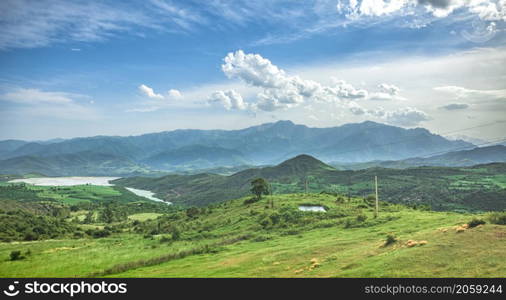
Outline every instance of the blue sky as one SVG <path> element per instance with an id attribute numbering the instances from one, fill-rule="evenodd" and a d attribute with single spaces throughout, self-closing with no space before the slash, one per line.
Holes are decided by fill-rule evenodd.
<path id="1" fill-rule="evenodd" d="M 0 139 L 43 139 L 101 135 L 129 135 L 182 128 L 213 128 L 234 129 L 284 119 L 311 126 L 324 127 L 369 120 L 405 127 L 425 127 L 440 134 L 487 123 L 492 125 L 458 133 L 489 140 L 504 138 L 506 103 L 506 0 L 387 0 L 275 1 L 6 1 L 0 3 Z"/>

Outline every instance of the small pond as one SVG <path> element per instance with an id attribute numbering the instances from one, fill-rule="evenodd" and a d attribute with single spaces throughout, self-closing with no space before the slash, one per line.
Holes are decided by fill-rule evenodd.
<path id="1" fill-rule="evenodd" d="M 302 211 L 319 212 L 326 212 L 326 210 L 323 206 L 315 205 L 301 205 L 297 208 Z"/>

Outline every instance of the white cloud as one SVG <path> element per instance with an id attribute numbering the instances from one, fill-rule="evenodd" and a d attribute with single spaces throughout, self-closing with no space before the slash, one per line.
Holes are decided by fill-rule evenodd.
<path id="1" fill-rule="evenodd" d="M 364 19 L 370 20 L 372 18 L 378 20 L 387 16 L 412 18 L 413 25 L 420 23 L 424 26 L 428 23 L 432 22 L 430 15 L 437 19 L 447 17 L 459 9 L 463 9 L 469 14 L 474 15 L 483 20 L 490 21 L 506 21 L 506 0 L 360 0 L 339 0 L 336 9 L 339 14 L 343 15 L 348 19 L 355 22 L 361 22 L 365 24 Z M 420 7 L 425 10 L 425 14 L 430 14 L 426 17 Z"/>
<path id="2" fill-rule="evenodd" d="M 142 84 L 138 87 L 140 91 L 148 97 L 150 98 L 159 99 L 164 99 L 164 96 L 160 94 L 155 93 L 153 89 L 143 84 Z"/>
<path id="3" fill-rule="evenodd" d="M 450 103 L 452 104 L 445 105 L 440 107 L 440 109 L 449 110 L 460 110 L 469 108 L 469 105 L 464 103 Z"/>
<path id="4" fill-rule="evenodd" d="M 323 85 L 317 81 L 303 79 L 298 76 L 288 76 L 286 72 L 275 65 L 269 60 L 258 54 L 245 54 L 241 49 L 233 53 L 229 53 L 224 59 L 224 63 L 222 69 L 226 76 L 231 79 L 239 79 L 248 85 L 262 89 L 256 96 L 257 104 L 250 106 L 253 108 L 258 108 L 265 111 L 273 111 L 279 109 L 285 109 L 297 106 L 309 101 L 324 102 L 332 102 L 349 99 L 362 99 L 366 98 L 368 94 L 366 90 L 354 88 L 352 85 L 344 81 L 333 78 L 333 83 L 330 85 Z"/>
<path id="5" fill-rule="evenodd" d="M 471 102 L 489 101 L 500 100 L 506 100 L 506 89 L 486 90 L 469 89 L 459 86 L 441 86 L 434 88 L 434 90 L 452 95 L 455 100 L 467 100 Z"/>
<path id="6" fill-rule="evenodd" d="M 55 104 L 68 104 L 73 102 L 71 98 L 70 99 L 71 94 L 60 92 L 48 92 L 42 91 L 38 89 L 28 89 L 20 88 L 20 89 L 0 95 L 0 99 L 6 101 L 19 103 L 32 104 L 44 103 Z"/>
<path id="7" fill-rule="evenodd" d="M 120 34 L 138 34 L 138 27 L 160 31 L 188 31 L 193 25 L 206 23 L 199 15 L 192 11 L 184 9 L 173 3 L 153 0 L 142 5 L 132 5 L 125 2 L 112 4 L 104 2 L 90 1 L 42 0 L 37 1 L 21 0 L 1 0 L 0 7 L 0 49 L 45 47 L 51 44 L 69 41 L 92 42 L 107 40 Z"/>
<path id="8" fill-rule="evenodd" d="M 12 114 L 31 116 L 35 117 L 40 116 L 62 119 L 72 119 L 87 120 L 96 119 L 98 115 L 91 107 L 94 102 L 90 97 L 85 95 L 62 92 L 44 91 L 38 89 L 28 88 L 17 88 L 13 90 L 0 95 L 0 101 L 10 102 L 13 106 L 9 108 Z M 85 100 L 88 105 L 85 105 L 75 100 Z"/>
<path id="9" fill-rule="evenodd" d="M 243 98 L 240 94 L 233 90 L 227 90 L 223 91 L 216 91 L 209 97 L 208 102 L 212 104 L 217 103 L 221 104 L 225 109 L 230 110 L 234 109 L 235 110 L 245 110 L 248 108 L 248 104 L 244 102 Z"/>
<path id="10" fill-rule="evenodd" d="M 378 87 L 381 91 L 382 92 L 387 93 L 390 95 L 397 95 L 401 89 L 396 86 L 392 84 L 381 83 L 383 84 L 379 84 Z"/>
<path id="11" fill-rule="evenodd" d="M 400 88 L 392 84 L 390 84 L 382 83 L 377 86 L 379 90 L 379 92 L 374 92 L 369 94 L 368 99 L 370 100 L 389 101 L 393 100 L 402 101 L 408 100 L 406 98 L 399 96 Z"/>
<path id="12" fill-rule="evenodd" d="M 394 111 L 386 112 L 384 116 L 385 121 L 393 125 L 406 126 L 410 127 L 415 126 L 422 122 L 422 121 L 426 121 L 430 120 L 428 115 L 424 112 L 415 108 L 409 107 L 401 108 Z"/>
<path id="13" fill-rule="evenodd" d="M 178 99 L 182 98 L 182 95 L 180 91 L 175 89 L 170 89 L 168 92 L 168 97 L 172 98 L 173 99 Z"/>

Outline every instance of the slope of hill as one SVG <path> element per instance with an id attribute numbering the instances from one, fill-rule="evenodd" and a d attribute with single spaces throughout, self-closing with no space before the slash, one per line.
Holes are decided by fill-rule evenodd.
<path id="1" fill-rule="evenodd" d="M 110 136 L 101 136 L 64 140 L 60 142 L 44 143 L 33 142 L 21 144 L 16 147 L 6 147 L 4 152 L 0 151 L 0 159 L 5 159 L 24 156 L 40 157 L 89 152 L 94 152 L 128 158 L 137 163 L 147 162 L 158 168 L 168 171 L 174 171 L 173 166 L 177 165 L 178 170 L 187 163 L 190 169 L 203 162 L 204 168 L 217 167 L 222 163 L 232 166 L 242 165 L 246 163 L 256 165 L 277 164 L 291 157 L 304 153 L 316 156 L 325 161 L 357 162 L 398 159 L 420 156 L 435 152 L 457 150 L 472 148 L 472 144 L 462 141 L 450 141 L 421 128 L 407 129 L 371 122 L 351 124 L 328 128 L 312 128 L 302 125 L 296 125 L 289 121 L 281 121 L 237 130 L 179 130 L 126 137 Z M 205 149 L 212 149 L 209 153 Z"/>
<path id="2" fill-rule="evenodd" d="M 173 150 L 164 151 L 149 157 L 142 162 L 155 169 L 168 170 L 182 170 L 205 169 L 220 167 L 227 167 L 245 165 L 249 162 L 245 160 L 242 153 L 236 150 L 232 150 L 219 147 L 214 147 L 199 145 L 193 145 L 191 146 L 186 146 Z"/>
<path id="3" fill-rule="evenodd" d="M 179 204 L 190 206 L 201 206 L 212 203 L 237 198 L 249 194 L 251 180 L 260 176 L 271 182 L 273 193 L 279 194 L 305 191 L 306 181 L 310 192 L 323 192 L 347 194 L 354 196 L 364 196 L 374 192 L 373 179 L 375 175 L 379 177 L 381 198 L 387 201 L 414 205 L 425 204 L 436 210 L 506 210 L 506 164 L 497 163 L 466 168 L 424 167 L 405 169 L 392 169 L 378 168 L 354 171 L 350 170 L 342 171 L 337 170 L 308 155 L 301 155 L 273 167 L 255 168 L 245 170 L 229 176 L 212 174 L 182 175 L 170 175 L 155 179 L 139 177 L 124 178 L 113 181 L 119 185 L 149 190 L 157 193 L 157 197 Z"/>
<path id="4" fill-rule="evenodd" d="M 16 157 L 0 161 L 0 169 L 3 174 L 14 174 L 21 175 L 29 173 L 40 173 L 51 176 L 69 176 L 76 175 L 92 176 L 115 175 L 119 176 L 134 175 L 146 175 L 152 173 L 147 167 L 144 167 L 126 158 L 109 154 L 98 153 L 88 151 L 76 153 L 47 156 L 26 156 Z"/>
<path id="5" fill-rule="evenodd" d="M 23 141 L 19 140 L 2 140 L 4 141 L 0 141 L 0 159 L 3 157 L 7 157 L 9 154 L 14 152 L 15 150 L 28 143 L 28 142 Z"/>
<path id="6" fill-rule="evenodd" d="M 56 238 L 20 243 L 0 243 L 0 257 L 7 258 L 12 251 L 21 251 L 27 258 L 19 260 L 0 259 L 0 277 L 76 277 L 137 277 L 504 277 L 506 270 L 505 226 L 492 223 L 493 215 L 434 212 L 381 202 L 379 217 L 374 217 L 374 205 L 361 198 L 342 199 L 329 194 L 288 194 L 269 196 L 255 203 L 244 203 L 249 197 L 229 201 L 204 208 L 170 211 L 166 211 L 139 214 L 138 202 L 118 204 L 114 208 L 129 216 L 108 224 L 96 218 L 84 224 L 84 215 L 102 214 L 103 206 L 82 205 L 69 216 L 56 219 L 59 228 L 63 225 L 73 226 Z M 297 207 L 309 204 L 325 206 L 326 212 L 302 212 Z M 483 220 L 487 224 L 465 229 L 455 229 L 475 219 Z M 9 218 L 0 212 L 0 218 L 10 226 L 22 221 Z M 97 230 L 105 225 L 110 229 Z M 147 217 L 139 221 L 140 214 Z M 275 206 L 267 205 L 271 201 Z"/>

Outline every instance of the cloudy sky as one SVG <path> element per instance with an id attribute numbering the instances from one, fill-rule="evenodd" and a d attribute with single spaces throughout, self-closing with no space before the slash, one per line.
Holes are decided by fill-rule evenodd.
<path id="1" fill-rule="evenodd" d="M 2 0 L 0 4 L 0 139 L 27 139 L 32 140 L 100 135 L 131 135 L 182 128 L 220 129 L 236 129 L 278 120 L 287 120 L 315 127 L 326 127 L 368 120 L 409 128 L 423 127 L 440 134 L 466 136 L 488 140 L 506 139 L 506 0 L 339 0 L 291 1 L 285 0 L 247 1 L 197 0 L 105 1 L 44 1 Z"/>

